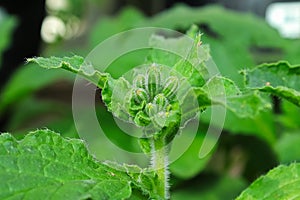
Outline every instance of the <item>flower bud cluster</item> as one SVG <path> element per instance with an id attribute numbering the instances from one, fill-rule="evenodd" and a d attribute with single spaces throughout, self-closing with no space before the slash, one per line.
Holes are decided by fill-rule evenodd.
<path id="1" fill-rule="evenodd" d="M 176 76 L 170 76 L 164 80 L 159 69 L 161 69 L 154 64 L 147 69 L 145 74 L 138 74 L 133 80 L 133 87 L 130 92 L 129 96 L 130 95 L 127 108 L 129 114 L 133 119 L 135 123 L 139 126 L 147 126 L 150 124 L 154 125 L 157 128 L 161 128 L 165 126 L 168 118 L 176 112 L 178 113 L 178 102 L 176 98 L 176 93 L 179 87 L 179 78 Z"/>

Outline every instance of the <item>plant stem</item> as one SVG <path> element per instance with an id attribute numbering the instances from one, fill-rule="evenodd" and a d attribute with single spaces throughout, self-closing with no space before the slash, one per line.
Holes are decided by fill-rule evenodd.
<path id="1" fill-rule="evenodd" d="M 158 190 L 158 194 L 166 199 L 169 199 L 169 185 L 168 180 L 169 182 L 168 159 L 168 155 L 169 151 L 167 146 L 166 146 L 164 141 L 157 140 L 153 140 L 152 145 L 152 152 L 151 167 L 156 171 L 158 178 L 159 183 Z"/>

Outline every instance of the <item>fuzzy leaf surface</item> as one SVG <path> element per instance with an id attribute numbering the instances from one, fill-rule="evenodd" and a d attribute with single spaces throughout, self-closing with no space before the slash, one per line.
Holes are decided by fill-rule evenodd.
<path id="1" fill-rule="evenodd" d="M 0 157 L 1 161 L 0 166 L 0 199 L 78 199 L 125 199 L 130 197 L 133 188 L 141 192 L 145 195 L 156 198 L 155 193 L 150 191 L 154 186 L 155 174 L 148 172 L 144 172 L 138 167 L 129 166 L 124 170 L 117 170 L 117 164 L 110 165 L 97 162 L 88 152 L 82 141 L 77 139 L 63 139 L 60 135 L 49 130 L 39 130 L 29 133 L 23 140 L 17 141 L 11 134 L 2 134 L 0 137 Z"/>

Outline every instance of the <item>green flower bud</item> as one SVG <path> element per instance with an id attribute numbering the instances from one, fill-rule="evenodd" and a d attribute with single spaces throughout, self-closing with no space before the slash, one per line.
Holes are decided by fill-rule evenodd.
<path id="1" fill-rule="evenodd" d="M 140 103 L 144 101 L 147 102 L 149 101 L 149 97 L 146 90 L 142 88 L 140 88 L 136 89 L 134 92 L 133 90 L 133 94 L 134 100 L 138 103 Z"/>
<path id="2" fill-rule="evenodd" d="M 178 88 L 179 82 L 178 78 L 176 76 L 172 76 L 170 77 L 166 80 L 163 90 L 164 91 L 162 91 L 165 96 L 166 97 L 170 97 L 172 98 L 176 92 L 177 88 Z"/>
<path id="3" fill-rule="evenodd" d="M 160 128 L 159 129 L 164 127 L 166 125 L 166 121 L 169 114 L 169 112 L 168 112 L 160 111 L 162 112 L 158 112 L 154 117 L 152 121 L 156 127 L 156 128 Z"/>
<path id="4" fill-rule="evenodd" d="M 133 81 L 134 86 L 137 88 L 144 88 L 145 90 L 146 83 L 146 79 L 144 75 L 140 74 L 138 74 Z"/>
<path id="5" fill-rule="evenodd" d="M 149 68 L 147 72 L 147 81 L 148 91 L 151 99 L 153 99 L 156 94 L 158 93 L 160 86 L 160 72 L 158 68 L 154 65 L 150 67 Z"/>
<path id="6" fill-rule="evenodd" d="M 157 105 L 152 103 L 148 103 L 147 105 L 146 103 L 145 110 L 145 111 L 149 117 L 151 117 L 155 116 L 158 111 Z"/>
<path id="7" fill-rule="evenodd" d="M 157 105 L 159 105 L 157 106 L 161 109 L 165 109 L 169 103 L 168 100 L 164 95 L 164 94 L 161 93 L 157 95 L 154 97 L 153 103 Z"/>

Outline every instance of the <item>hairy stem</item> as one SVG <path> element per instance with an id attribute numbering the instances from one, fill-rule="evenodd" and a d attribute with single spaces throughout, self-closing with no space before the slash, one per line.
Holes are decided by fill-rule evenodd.
<path id="1" fill-rule="evenodd" d="M 152 150 L 151 167 L 156 171 L 158 178 L 159 181 L 158 194 L 166 199 L 170 199 L 169 190 L 169 183 L 168 159 L 168 155 L 169 151 L 167 146 L 166 146 L 164 141 L 156 140 L 155 139 L 152 143 Z"/>

